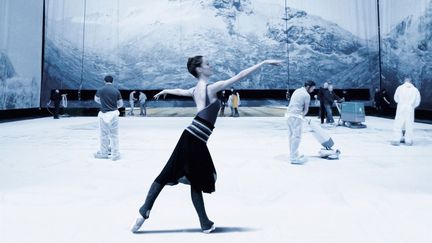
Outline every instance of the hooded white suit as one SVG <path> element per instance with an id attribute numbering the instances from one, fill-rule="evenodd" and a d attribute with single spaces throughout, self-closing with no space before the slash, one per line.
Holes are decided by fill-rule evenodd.
<path id="1" fill-rule="evenodd" d="M 414 116 L 414 112 L 415 108 L 419 106 L 421 98 L 418 90 L 411 82 L 406 82 L 397 88 L 394 95 L 394 99 L 397 104 L 396 116 L 394 123 L 393 142 L 398 144 L 402 137 L 402 131 L 405 130 L 405 144 L 412 144 L 413 140 L 413 132 Z"/>

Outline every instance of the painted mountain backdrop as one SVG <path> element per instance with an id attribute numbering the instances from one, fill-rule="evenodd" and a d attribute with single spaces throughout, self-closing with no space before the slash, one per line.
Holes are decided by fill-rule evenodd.
<path id="1" fill-rule="evenodd" d="M 19 109 L 39 106 L 39 95 L 40 85 L 36 82 L 35 78 L 23 77 L 17 74 L 13 65 L 5 51 L 0 51 L 0 110 L 13 109 Z"/>
<path id="2" fill-rule="evenodd" d="M 320 83 L 329 80 L 341 88 L 368 88 L 377 85 L 379 76 L 377 39 L 367 40 L 361 39 L 335 24 L 301 10 L 287 8 L 287 15 L 282 1 L 240 1 L 230 0 L 198 1 L 171 1 L 156 1 L 150 6 L 142 6 L 131 8 L 121 8 L 122 12 L 117 15 L 100 12 L 94 12 L 85 16 L 71 17 L 59 20 L 48 17 L 45 56 L 45 87 L 69 89 L 95 89 L 101 85 L 103 76 L 108 73 L 114 74 L 121 89 L 157 89 L 173 87 L 192 87 L 196 81 L 185 69 L 187 57 L 195 55 L 203 55 L 208 56 L 215 72 L 213 81 L 225 79 L 266 58 L 277 58 L 286 60 L 286 65 L 282 67 L 266 66 L 249 78 L 236 85 L 238 89 L 277 89 L 296 88 L 307 79 L 313 79 Z"/>
<path id="3" fill-rule="evenodd" d="M 395 27 L 390 33 L 383 38 L 382 52 L 383 68 L 383 85 L 392 93 L 405 77 L 411 77 L 421 93 L 422 99 L 422 106 L 432 106 L 432 100 L 429 98 L 432 97 L 432 2 L 431 0 L 423 16 L 415 17 L 409 16 L 399 23 Z"/>

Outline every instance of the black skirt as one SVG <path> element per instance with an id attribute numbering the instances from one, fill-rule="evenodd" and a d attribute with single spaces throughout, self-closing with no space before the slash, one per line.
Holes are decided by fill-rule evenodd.
<path id="1" fill-rule="evenodd" d="M 209 151 L 205 142 L 198 138 L 189 131 L 185 129 L 182 134 L 171 156 L 163 169 L 159 175 L 155 180 L 157 183 L 165 185 L 175 185 L 180 182 L 189 184 L 196 189 L 207 193 L 211 193 L 215 191 L 216 171 Z M 208 122 L 206 125 L 211 126 L 211 130 L 213 128 Z M 206 122 L 204 121 L 200 120 L 200 122 Z"/>

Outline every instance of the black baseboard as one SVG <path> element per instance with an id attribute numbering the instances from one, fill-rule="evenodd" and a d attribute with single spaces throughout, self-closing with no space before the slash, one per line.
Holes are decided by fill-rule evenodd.
<path id="1" fill-rule="evenodd" d="M 30 109 L 22 109 L 4 110 L 0 110 L 0 122 L 6 122 L 29 119 L 32 119 L 53 116 L 46 108 L 32 108 Z M 67 116 L 97 116 L 100 108 L 68 108 L 60 110 L 60 115 Z M 368 116 L 374 116 L 386 118 L 390 119 L 394 119 L 395 115 L 395 108 L 390 108 L 383 112 L 379 114 L 374 108 L 369 106 L 365 106 L 365 114 Z M 426 110 L 415 110 L 415 116 L 416 122 L 420 122 L 425 123 L 432 124 L 432 111 Z M 319 107 L 310 107 L 308 114 L 308 116 L 319 116 Z M 125 116 L 125 108 L 120 108 L 120 116 Z M 339 114 L 337 108 L 333 108 L 333 114 L 337 117 Z M 52 107 L 49 111 L 53 112 Z"/>
<path id="2" fill-rule="evenodd" d="M 31 108 L 29 109 L 20 109 L 4 110 L 0 110 L 0 122 L 6 122 L 19 120 L 30 119 L 45 117 L 50 116 L 52 115 L 45 109 L 39 108 Z"/>
<path id="3" fill-rule="evenodd" d="M 53 112 L 53 108 L 49 108 L 49 110 L 46 108 L 32 108 L 28 109 L 18 109 L 4 110 L 0 110 L 0 123 L 4 122 L 8 122 L 22 120 L 40 118 L 46 117 L 50 117 L 54 116 L 49 112 Z M 99 108 L 60 108 L 60 116 L 97 116 L 98 112 L 99 112 Z M 119 108 L 120 116 L 125 116 L 125 108 Z"/>

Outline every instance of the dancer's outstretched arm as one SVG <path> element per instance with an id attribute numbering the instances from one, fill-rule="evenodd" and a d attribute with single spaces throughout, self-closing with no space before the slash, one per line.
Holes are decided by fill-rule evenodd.
<path id="1" fill-rule="evenodd" d="M 157 101 L 162 94 L 164 99 L 168 93 L 169 94 L 180 96 L 185 96 L 192 97 L 194 88 L 189 88 L 191 89 L 165 89 L 158 93 L 154 96 L 154 100 L 155 98 Z"/>
<path id="2" fill-rule="evenodd" d="M 281 65 L 283 62 L 283 60 L 265 60 L 255 65 L 243 70 L 236 75 L 227 80 L 221 81 L 219 81 L 213 84 L 209 85 L 209 89 L 210 88 L 215 92 L 226 89 L 226 88 L 231 86 L 236 82 L 244 78 L 265 64 L 277 65 Z"/>

